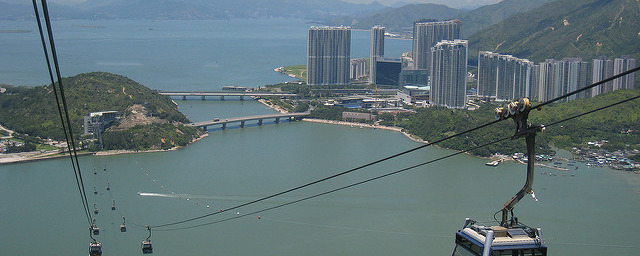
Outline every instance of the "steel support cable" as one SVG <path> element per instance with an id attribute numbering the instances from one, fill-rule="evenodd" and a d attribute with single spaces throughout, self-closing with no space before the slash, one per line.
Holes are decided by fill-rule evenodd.
<path id="1" fill-rule="evenodd" d="M 500 122 L 501 120 L 496 120 L 459 133 L 434 141 L 425 144 L 399 153 L 359 166 L 336 174 L 301 185 L 290 189 L 267 196 L 251 201 L 232 207 L 224 209 L 221 211 L 214 212 L 204 215 L 166 224 L 156 225 L 151 225 L 150 228 L 157 228 L 180 224 L 208 217 L 256 203 L 294 191 L 328 180 L 374 165 L 386 161 L 432 145 L 473 131 L 478 130 L 490 125 Z"/>
<path id="2" fill-rule="evenodd" d="M 294 191 L 328 180 L 374 165 L 409 153 L 425 147 L 451 139 L 465 134 L 474 131 L 478 130 L 502 121 L 507 119 L 499 119 L 487 123 L 464 131 L 459 133 L 442 138 L 408 150 L 359 166 L 318 180 L 301 185 L 278 193 L 267 196 L 216 212 L 214 212 L 196 217 L 186 219 L 179 221 L 158 225 L 149 226 L 153 228 L 171 226 L 197 220 L 208 217 L 256 203 Z M 547 101 L 537 105 L 531 108 L 540 108 L 544 106 L 577 93 L 584 91 L 591 88 L 640 70 L 640 66 L 624 72 L 588 86 Z"/>
<path id="3" fill-rule="evenodd" d="M 294 204 L 311 199 L 336 192 L 353 187 L 383 178 L 400 173 L 445 159 L 490 145 L 510 139 L 511 135 L 485 144 L 468 148 L 462 151 L 460 151 L 421 163 L 388 173 L 381 175 L 348 185 L 337 188 L 324 192 L 316 194 L 292 201 L 248 213 L 239 215 L 216 221 L 186 227 L 169 229 L 156 229 L 156 231 L 171 231 L 189 229 L 224 222 L 256 214 L 275 209 Z"/>
<path id="4" fill-rule="evenodd" d="M 464 150 L 441 157 L 425 162 L 408 167 L 392 172 L 381 175 L 345 186 L 303 198 L 289 202 L 255 211 L 216 221 L 179 228 L 167 229 L 161 229 L 155 231 L 172 231 L 189 229 L 204 226 L 220 223 L 252 215 L 279 208 L 297 203 L 328 194 L 356 186 L 376 180 L 403 172 L 438 161 L 457 155 L 478 149 L 490 145 L 507 140 L 512 138 L 512 136 L 508 136 L 485 144 L 468 148 Z M 640 95 L 638 95 L 601 107 L 579 114 L 545 125 L 544 127 L 549 127 L 580 117 L 615 106 L 634 100 L 639 99 Z"/>
<path id="5" fill-rule="evenodd" d="M 53 73 L 44 35 L 40 19 L 39 10 L 38 11 L 36 0 L 32 0 L 35 16 L 37 22 L 42 45 L 47 65 L 49 76 L 52 84 L 52 88 L 54 93 L 57 107 L 66 141 L 69 141 L 69 133 L 71 131 L 70 127 L 70 123 L 65 123 L 64 116 L 59 97 L 55 84 L 55 80 L 53 76 Z M 77 186 L 80 193 L 87 220 L 91 225 L 91 213 L 88 206 L 88 201 L 81 180 L 79 165 L 77 165 L 77 155 L 75 162 L 72 153 L 73 150 L 68 143 L 67 145 Z M 43 12 L 48 23 L 48 10 L 46 7 L 46 1 L 43 1 Z M 55 54 L 55 47 L 51 49 Z M 52 36 L 48 38 L 52 41 Z M 49 25 L 47 29 L 51 29 Z M 66 129 L 69 125 L 69 130 Z M 60 82 L 59 86 L 61 86 Z"/>
<path id="6" fill-rule="evenodd" d="M 65 114 L 65 117 L 68 125 L 69 137 L 71 143 L 73 155 L 78 171 L 79 180 L 82 185 L 83 192 L 86 200 L 86 193 L 77 154 L 75 140 L 74 138 L 69 115 L 68 106 L 64 92 L 64 87 L 62 83 L 62 78 L 60 72 L 56 49 L 55 47 L 53 34 L 47 5 L 45 0 L 41 0 L 43 5 L 43 11 L 45 18 L 49 40 L 51 48 L 54 65 L 56 71 L 56 75 L 58 80 L 58 87 L 60 91 L 60 95 Z"/>

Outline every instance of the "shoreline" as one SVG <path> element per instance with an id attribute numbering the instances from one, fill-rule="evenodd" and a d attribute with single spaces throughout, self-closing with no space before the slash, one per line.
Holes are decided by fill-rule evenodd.
<path id="1" fill-rule="evenodd" d="M 428 144 L 429 142 L 422 139 L 405 131 L 399 127 L 394 127 L 378 125 L 372 125 L 368 124 L 351 122 L 330 120 L 320 119 L 307 118 L 303 118 L 302 121 L 329 124 L 350 126 L 354 127 L 356 126 L 364 128 L 380 129 L 398 132 L 402 134 L 409 139 L 415 142 L 419 143 Z M 276 105 L 270 104 L 269 100 L 261 99 L 257 99 L 257 101 L 270 108 L 281 113 L 290 113 Z M 468 152 L 464 152 L 464 154 L 482 159 L 493 160 L 510 161 L 514 160 L 510 158 L 506 158 L 502 156 L 486 157 L 474 155 Z M 439 149 L 444 149 L 453 150 L 455 149 L 444 148 L 437 145 L 430 145 Z"/>
<path id="2" fill-rule="evenodd" d="M 358 127 L 365 128 L 386 130 L 398 132 L 400 133 L 409 139 L 415 142 L 424 144 L 428 144 L 429 142 L 422 139 L 404 131 L 399 127 L 394 127 L 378 125 L 374 125 L 359 123 L 350 122 L 342 121 L 329 120 L 319 119 L 305 118 L 301 120 L 303 121 L 328 124 L 341 125 L 354 127 Z M 474 155 L 468 152 L 464 152 L 464 154 L 475 157 L 483 159 L 495 160 L 508 161 L 514 161 L 510 158 L 506 158 L 502 156 L 490 157 L 485 157 Z M 448 148 L 444 148 L 434 144 L 430 146 L 440 149 L 460 151 L 461 150 L 457 150 Z"/>
<path id="3" fill-rule="evenodd" d="M 68 154 L 62 154 L 65 152 L 55 152 L 47 154 L 40 153 L 36 153 L 36 150 L 31 152 L 26 152 L 16 153 L 8 155 L 0 155 L 0 165 L 10 164 L 14 164 L 30 162 L 53 159 L 68 157 Z M 107 156 L 125 154 L 147 153 L 160 152 L 166 152 L 178 150 L 185 147 L 190 145 L 210 135 L 207 133 L 205 133 L 199 137 L 194 139 L 185 146 L 177 146 L 166 150 L 158 149 L 137 151 L 135 150 L 115 150 L 92 152 L 86 152 L 78 153 L 78 156 L 86 156 L 90 155 L 97 156 Z"/>

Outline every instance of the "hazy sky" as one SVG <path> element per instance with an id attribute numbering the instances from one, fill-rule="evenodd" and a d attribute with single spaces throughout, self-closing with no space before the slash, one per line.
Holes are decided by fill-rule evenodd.
<path id="1" fill-rule="evenodd" d="M 431 3 L 444 4 L 450 7 L 455 7 L 453 8 L 461 7 L 478 6 L 496 3 L 502 0 L 403 0 L 376 0 L 385 5 L 392 5 L 397 2 L 418 3 Z M 49 0 L 48 2 L 58 3 L 63 4 L 73 4 L 86 1 L 84 0 Z M 342 1 L 357 3 L 363 3 L 367 4 L 373 2 L 373 0 L 344 0 Z M 15 2 L 17 1 L 11 0 L 0 0 L 6 2 Z M 304 1 L 300 0 L 298 1 Z"/>

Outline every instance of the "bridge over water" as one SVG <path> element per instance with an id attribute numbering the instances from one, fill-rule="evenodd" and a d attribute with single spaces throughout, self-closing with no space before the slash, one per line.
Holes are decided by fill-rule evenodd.
<path id="1" fill-rule="evenodd" d="M 208 97 L 220 97 L 221 100 L 224 100 L 225 96 L 230 97 L 240 97 L 241 100 L 244 100 L 244 97 L 266 97 L 270 96 L 283 97 L 294 97 L 298 94 L 284 93 L 278 93 L 256 92 L 232 91 L 211 91 L 207 92 L 179 91 L 158 91 L 158 93 L 162 95 L 182 97 L 183 100 L 185 100 L 189 97 L 199 97 L 204 100 Z"/>
<path id="2" fill-rule="evenodd" d="M 287 121 L 299 120 L 306 116 L 310 114 L 309 112 L 304 112 L 300 113 L 273 114 L 240 117 L 229 118 L 221 119 L 216 119 L 207 121 L 191 123 L 186 126 L 203 127 L 206 131 L 208 126 L 221 125 L 222 129 L 226 129 L 228 123 L 240 123 L 240 127 L 245 128 L 245 122 L 248 121 L 258 120 L 258 125 L 262 125 L 264 119 L 275 119 L 275 123 L 279 123 L 282 118 L 289 120 Z"/>

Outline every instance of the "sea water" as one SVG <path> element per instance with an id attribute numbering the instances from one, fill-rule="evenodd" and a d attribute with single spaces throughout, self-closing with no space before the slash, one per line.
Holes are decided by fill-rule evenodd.
<path id="1" fill-rule="evenodd" d="M 483 165 L 488 160 L 462 155 L 309 200 L 252 215 L 244 215 L 375 177 L 455 152 L 436 148 L 427 148 L 316 185 L 255 204 L 183 224 L 151 229 L 154 255 L 450 255 L 454 245 L 454 234 L 468 217 L 487 222 L 493 220 L 493 214 L 524 185 L 525 166 L 506 161 L 495 168 Z M 90 210 L 100 209 L 95 219 L 102 232 L 95 238 L 103 243 L 103 255 L 139 255 L 141 241 L 147 238 L 146 225 L 160 225 L 206 215 L 332 175 L 420 145 L 395 132 L 302 122 L 268 123 L 262 127 L 250 123 L 246 129 L 231 125 L 227 130 L 212 128 L 208 137 L 180 150 L 167 152 L 81 157 L 80 162 Z M 107 71 L 125 75 L 153 89 L 168 90 L 214 90 L 226 85 L 255 86 L 293 80 L 272 70 L 277 66 L 305 64 L 306 32 L 309 24 L 301 20 L 263 20 L 191 21 L 122 21 L 59 20 L 53 23 L 64 77 L 91 71 Z M 537 167 L 534 188 L 539 202 L 527 196 L 516 206 L 515 212 L 521 221 L 542 229 L 551 255 L 637 255 L 640 225 L 635 220 L 640 209 L 640 177 L 632 173 L 601 168 L 589 168 L 577 162 L 578 170 L 558 171 Z M 88 227 L 69 158 L 0 166 L 0 189 L 2 209 L 0 213 L 0 255 L 86 255 L 90 241 Z M 18 85 L 40 85 L 48 83 L 37 31 L 32 21 L 2 21 L 3 29 L 28 29 L 31 33 L 0 34 L 0 82 Z M 176 100 L 180 109 L 193 121 L 269 113 L 273 111 L 254 101 Z M 367 57 L 368 32 L 353 31 L 353 57 Z M 387 40 L 387 57 L 410 50 L 410 41 Z M 126 216 L 127 232 L 121 233 L 122 216 Z M 115 199 L 116 210 L 110 210 Z"/>

